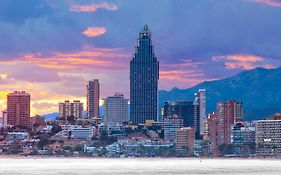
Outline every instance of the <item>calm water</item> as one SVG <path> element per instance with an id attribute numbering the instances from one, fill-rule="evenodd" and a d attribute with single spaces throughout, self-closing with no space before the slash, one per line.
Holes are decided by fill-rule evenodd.
<path id="1" fill-rule="evenodd" d="M 56 158 L 48 159 L 44 159 L 38 158 L 34 159 L 28 158 L 29 159 L 11 158 L 0 158 L 0 175 L 74 175 L 78 174 L 87 175 L 119 175 L 123 174 L 125 175 L 130 174 L 164 175 L 189 174 L 187 175 L 203 174 L 240 175 L 246 174 L 249 175 L 263 175 L 261 174 L 277 175 L 281 175 L 281 161 L 277 160 L 243 160 L 231 159 L 233 160 L 213 159 L 54 159 Z"/>

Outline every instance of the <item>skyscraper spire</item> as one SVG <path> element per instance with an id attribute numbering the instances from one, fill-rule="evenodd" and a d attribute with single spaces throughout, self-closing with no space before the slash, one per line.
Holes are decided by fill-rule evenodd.
<path id="1" fill-rule="evenodd" d="M 149 29 L 147 24 L 145 24 L 142 30 L 141 29 L 139 36 L 140 34 L 140 38 L 148 37 L 149 39 L 151 37 L 151 33 Z"/>

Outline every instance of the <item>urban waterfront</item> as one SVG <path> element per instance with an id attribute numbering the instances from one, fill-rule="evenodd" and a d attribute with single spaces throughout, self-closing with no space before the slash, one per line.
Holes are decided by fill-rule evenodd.
<path id="1" fill-rule="evenodd" d="M 168 159 L 158 158 L 144 159 L 140 158 L 132 159 L 109 159 L 101 158 L 95 159 L 63 158 L 0 158 L 0 175 L 7 175 L 15 174 L 20 175 L 54 175 L 58 174 L 62 175 L 66 174 L 68 175 L 83 174 L 81 175 L 108 174 L 159 174 L 163 175 L 176 174 L 186 174 L 190 175 L 203 174 L 217 174 L 240 175 L 246 174 L 249 175 L 256 175 L 269 174 L 274 175 L 280 174 L 281 171 L 280 160 L 270 159 Z"/>

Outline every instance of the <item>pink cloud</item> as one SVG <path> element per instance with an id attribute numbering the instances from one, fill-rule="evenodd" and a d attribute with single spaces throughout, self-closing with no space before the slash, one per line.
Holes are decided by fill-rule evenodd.
<path id="1" fill-rule="evenodd" d="M 181 63 L 173 64 L 160 64 L 160 88 L 165 89 L 169 89 L 174 87 L 185 88 L 193 86 L 204 81 L 206 81 L 206 78 L 199 66 L 206 63 L 202 62 L 196 62 L 191 59 L 186 59 L 181 61 Z"/>
<path id="2" fill-rule="evenodd" d="M 277 7 L 281 7 L 281 0 L 244 0 L 247 1 L 253 2 L 260 3 L 270 6 Z"/>
<path id="3" fill-rule="evenodd" d="M 116 4 L 104 2 L 100 2 L 102 3 L 87 5 L 71 5 L 70 9 L 69 10 L 73 12 L 94 12 L 98 10 L 99 9 L 103 9 L 111 11 L 115 11 L 119 8 L 118 7 Z"/>
<path id="4" fill-rule="evenodd" d="M 84 30 L 82 34 L 88 37 L 95 37 L 100 36 L 106 33 L 107 29 L 106 31 L 106 28 L 102 27 L 89 27 L 85 30 Z"/>
<path id="5" fill-rule="evenodd" d="M 252 55 L 228 55 L 224 56 L 218 56 L 212 57 L 212 61 L 219 62 L 219 61 L 223 61 L 225 65 L 226 69 L 230 70 L 235 69 L 239 69 L 241 68 L 245 70 L 253 69 L 257 67 L 259 67 L 272 68 L 273 66 L 269 64 L 264 63 L 264 58 L 258 56 Z"/>
<path id="6" fill-rule="evenodd" d="M 128 64 L 130 57 L 122 48 L 92 48 L 88 50 L 81 50 L 70 52 L 40 53 L 35 53 L 27 54 L 17 57 L 9 61 L 6 60 L 0 61 L 0 81 L 2 84 L 1 91 L 10 92 L 16 90 L 25 90 L 31 93 L 32 97 L 32 104 L 36 105 L 32 107 L 33 114 L 43 114 L 51 112 L 55 112 L 58 108 L 47 108 L 36 104 L 37 103 L 41 103 L 42 101 L 57 105 L 58 101 L 63 101 L 66 99 L 72 99 L 85 100 L 85 93 L 86 89 L 85 85 L 87 80 L 96 78 L 100 79 L 101 85 L 101 97 L 105 97 L 111 95 L 116 91 L 120 91 L 128 96 L 126 89 L 129 85 L 128 76 L 129 69 Z M 5 96 L 4 99 L 0 99 L 0 107 L 5 109 Z"/>
<path id="7" fill-rule="evenodd" d="M 88 50 L 84 51 L 80 51 L 64 53 L 52 53 L 47 55 L 29 54 L 17 59 L 16 61 L 22 61 L 29 62 L 35 64 L 40 67 L 51 69 L 64 70 L 70 70 L 74 71 L 80 69 L 91 67 L 95 67 L 95 69 L 111 69 L 109 70 L 117 69 L 121 69 L 126 67 L 129 60 L 130 55 L 126 54 L 127 53 L 122 53 L 122 49 L 117 48 L 107 49 L 99 48 L 97 49 Z M 5 64 L 14 64 L 15 60 L 9 62 Z"/>

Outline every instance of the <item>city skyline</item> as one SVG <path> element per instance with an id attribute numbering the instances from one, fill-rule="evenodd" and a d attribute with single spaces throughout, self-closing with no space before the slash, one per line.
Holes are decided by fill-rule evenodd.
<path id="1" fill-rule="evenodd" d="M 160 72 L 159 89 L 169 90 L 174 87 L 187 88 L 206 80 L 214 80 L 233 75 L 242 70 L 258 67 L 272 68 L 281 66 L 279 59 L 281 25 L 274 20 L 280 16 L 281 2 L 276 0 L 239 0 L 227 2 L 221 0 L 215 1 L 188 1 L 180 0 L 176 2 L 167 0 L 161 1 L 97 1 L 65 1 L 49 0 L 35 1 L 31 0 L 28 4 L 20 1 L 2 1 L 0 7 L 0 32 L 2 40 L 0 47 L 1 56 L 0 75 L 1 88 L 0 97 L 0 107 L 3 111 L 6 107 L 6 95 L 16 90 L 25 90 L 31 94 L 31 115 L 44 114 L 57 111 L 57 103 L 66 100 L 79 100 L 86 105 L 86 95 L 85 88 L 86 82 L 92 79 L 101 79 L 101 98 L 109 96 L 118 91 L 129 97 L 129 63 L 136 41 L 136 34 L 144 24 L 148 24 L 153 33 L 154 43 L 157 47 L 156 54 L 160 62 Z M 133 18 L 129 14 L 133 11 L 139 14 Z M 142 12 L 141 5 L 145 7 L 146 11 Z M 153 21 L 159 21 L 158 25 Z"/>

